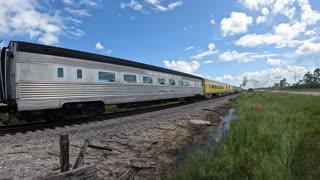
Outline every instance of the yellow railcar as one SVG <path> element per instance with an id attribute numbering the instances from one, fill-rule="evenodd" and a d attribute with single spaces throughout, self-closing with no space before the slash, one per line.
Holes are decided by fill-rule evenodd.
<path id="1" fill-rule="evenodd" d="M 233 94 L 235 90 L 234 86 L 232 85 L 227 84 L 211 80 L 206 80 L 208 79 L 204 80 L 204 93 L 206 97 L 207 98 L 211 98 L 213 96 L 222 96 L 224 95 Z"/>

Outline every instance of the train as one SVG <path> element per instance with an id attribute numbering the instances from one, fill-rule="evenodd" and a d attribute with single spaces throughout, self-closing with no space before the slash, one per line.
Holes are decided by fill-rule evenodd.
<path id="1" fill-rule="evenodd" d="M 108 56 L 101 55 L 80 51 L 26 42 L 16 41 L 10 41 L 7 47 L 3 47 L 1 52 L 0 75 L 0 112 L 17 112 L 25 114 L 42 113 L 52 120 L 61 118 L 65 119 L 79 117 L 87 117 L 100 115 L 104 113 L 105 105 L 122 105 L 135 103 L 151 102 L 161 100 L 177 99 L 181 101 L 190 99 L 209 98 L 237 93 L 241 91 L 240 87 L 203 78 L 198 76 L 151 65 L 141 63 Z"/>

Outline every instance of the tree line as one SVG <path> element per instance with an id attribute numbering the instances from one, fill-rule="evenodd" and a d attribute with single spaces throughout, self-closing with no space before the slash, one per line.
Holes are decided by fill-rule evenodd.
<path id="1" fill-rule="evenodd" d="M 275 83 L 273 87 L 276 88 L 320 88 L 320 68 L 316 68 L 313 73 L 309 72 L 306 73 L 303 77 L 303 79 L 298 80 L 298 82 L 291 85 L 288 82 L 287 84 L 286 78 L 282 79 L 279 83 Z"/>

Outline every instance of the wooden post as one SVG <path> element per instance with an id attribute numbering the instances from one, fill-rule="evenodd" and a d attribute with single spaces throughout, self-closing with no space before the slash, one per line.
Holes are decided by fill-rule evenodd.
<path id="1" fill-rule="evenodd" d="M 60 146 L 60 164 L 61 172 L 64 172 L 69 171 L 70 167 L 69 166 L 69 143 L 68 134 L 62 133 L 64 134 L 60 134 L 60 142 L 59 140 Z"/>
<path id="2" fill-rule="evenodd" d="M 83 167 L 82 167 L 75 170 L 71 170 L 67 172 L 65 172 L 47 177 L 44 177 L 43 180 L 97 180 L 97 169 L 95 165 L 91 165 Z"/>
<path id="3" fill-rule="evenodd" d="M 84 155 L 88 146 L 90 143 L 88 139 L 85 139 L 84 143 L 79 153 L 76 161 L 73 167 L 73 169 L 77 169 L 80 165 L 84 158 Z"/>

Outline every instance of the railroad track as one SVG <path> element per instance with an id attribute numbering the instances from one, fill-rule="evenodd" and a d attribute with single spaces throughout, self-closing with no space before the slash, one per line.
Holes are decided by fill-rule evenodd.
<path id="1" fill-rule="evenodd" d="M 5 136 L 3 135 L 9 134 L 13 135 L 17 133 L 24 133 L 38 131 L 38 130 L 42 131 L 46 129 L 53 129 L 58 127 L 62 127 L 74 125 L 78 125 L 85 124 L 93 122 L 101 121 L 111 119 L 119 118 L 128 116 L 141 114 L 156 111 L 187 105 L 195 103 L 202 102 L 210 100 L 214 100 L 213 99 L 210 99 L 206 100 L 198 101 L 179 103 L 171 104 L 167 105 L 163 105 L 152 107 L 138 109 L 119 112 L 113 113 L 107 113 L 101 116 L 79 119 L 69 120 L 61 122 L 50 122 L 46 121 L 31 123 L 22 124 L 16 125 L 4 126 L 0 126 L 0 136 Z M 217 98 L 213 98 L 216 99 L 222 98 L 224 97 L 219 97 Z"/>
<path id="2" fill-rule="evenodd" d="M 197 101 L 193 102 L 188 102 L 171 104 L 167 105 L 163 105 L 152 107 L 138 109 L 119 112 L 113 113 L 107 113 L 101 116 L 79 119 L 69 120 L 61 122 L 52 122 L 44 121 L 40 122 L 30 123 L 15 125 L 0 126 L 0 136 L 6 136 L 4 135 L 9 134 L 13 135 L 17 133 L 24 133 L 38 131 L 38 130 L 42 131 L 46 129 L 53 129 L 59 127 L 63 127 L 67 126 L 83 124 L 99 121 L 118 118 L 146 113 L 154 111 L 157 111 L 176 107 L 181 106 L 187 105 L 199 102 L 200 101 Z"/>

